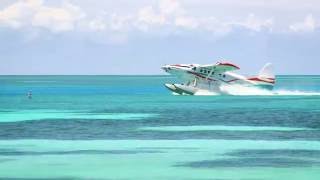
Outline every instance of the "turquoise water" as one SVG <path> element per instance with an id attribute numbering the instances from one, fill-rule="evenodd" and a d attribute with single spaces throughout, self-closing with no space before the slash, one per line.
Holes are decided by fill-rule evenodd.
<path id="1" fill-rule="evenodd" d="M 162 84 L 169 82 L 177 82 L 176 78 L 169 76 L 0 76 L 0 179 L 207 179 L 230 180 L 247 179 L 251 180 L 262 179 L 268 180 L 287 179 L 299 180 L 303 179 L 320 180 L 320 76 L 278 76 L 276 88 L 273 92 L 263 90 L 234 87 L 225 90 L 231 95 L 203 96 L 174 96 Z M 28 91 L 32 91 L 32 100 L 27 97 Z"/>

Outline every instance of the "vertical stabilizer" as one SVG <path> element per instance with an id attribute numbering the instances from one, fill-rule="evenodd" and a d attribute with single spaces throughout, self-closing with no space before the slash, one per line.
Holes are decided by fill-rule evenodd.
<path id="1" fill-rule="evenodd" d="M 267 63 L 260 71 L 258 77 L 262 79 L 275 79 L 274 68 L 272 64 L 271 63 Z"/>

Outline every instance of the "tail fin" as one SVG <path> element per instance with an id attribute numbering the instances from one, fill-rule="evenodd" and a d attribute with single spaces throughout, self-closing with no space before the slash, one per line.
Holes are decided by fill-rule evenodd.
<path id="1" fill-rule="evenodd" d="M 274 72 L 274 68 L 272 64 L 271 63 L 267 63 L 260 71 L 258 77 L 264 79 L 271 79 L 269 80 L 273 79 L 274 81 L 275 77 Z"/>

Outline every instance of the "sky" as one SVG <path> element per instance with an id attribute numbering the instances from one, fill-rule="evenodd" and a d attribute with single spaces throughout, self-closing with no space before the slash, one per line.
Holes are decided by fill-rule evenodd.
<path id="1" fill-rule="evenodd" d="M 240 73 L 254 75 L 265 63 L 270 62 L 274 64 L 277 74 L 320 74 L 320 1 L 315 0 L 169 0 L 48 0 L 0 0 L 0 75 L 71 75 L 75 74 L 94 75 L 123 74 L 166 74 L 159 68 L 166 64 L 192 63 L 201 64 L 211 64 L 221 61 L 231 62 L 241 67 Z"/>

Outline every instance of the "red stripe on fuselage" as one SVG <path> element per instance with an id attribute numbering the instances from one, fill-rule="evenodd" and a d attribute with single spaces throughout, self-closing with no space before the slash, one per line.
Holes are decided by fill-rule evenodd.
<path id="1" fill-rule="evenodd" d="M 192 71 L 186 71 L 189 73 L 197 76 L 202 78 L 206 79 L 206 77 L 202 75 Z M 217 80 L 210 78 L 208 78 L 208 79 L 208 80 L 215 81 Z"/>
<path id="2" fill-rule="evenodd" d="M 189 68 L 190 68 L 190 66 L 180 65 L 181 64 L 177 64 L 173 65 L 170 66 L 182 67 Z"/>
<path id="3" fill-rule="evenodd" d="M 231 79 L 233 80 L 226 81 L 224 81 L 229 83 L 232 82 L 239 80 L 240 79 Z"/>
<path id="4" fill-rule="evenodd" d="M 206 79 L 206 77 L 202 75 L 192 71 L 188 71 L 188 73 L 195 75 L 202 78 Z M 240 79 L 234 79 L 227 81 L 225 81 L 221 79 L 218 79 L 223 82 L 228 83 L 239 80 Z M 207 79 L 213 81 L 218 81 L 218 80 L 210 78 Z"/>

